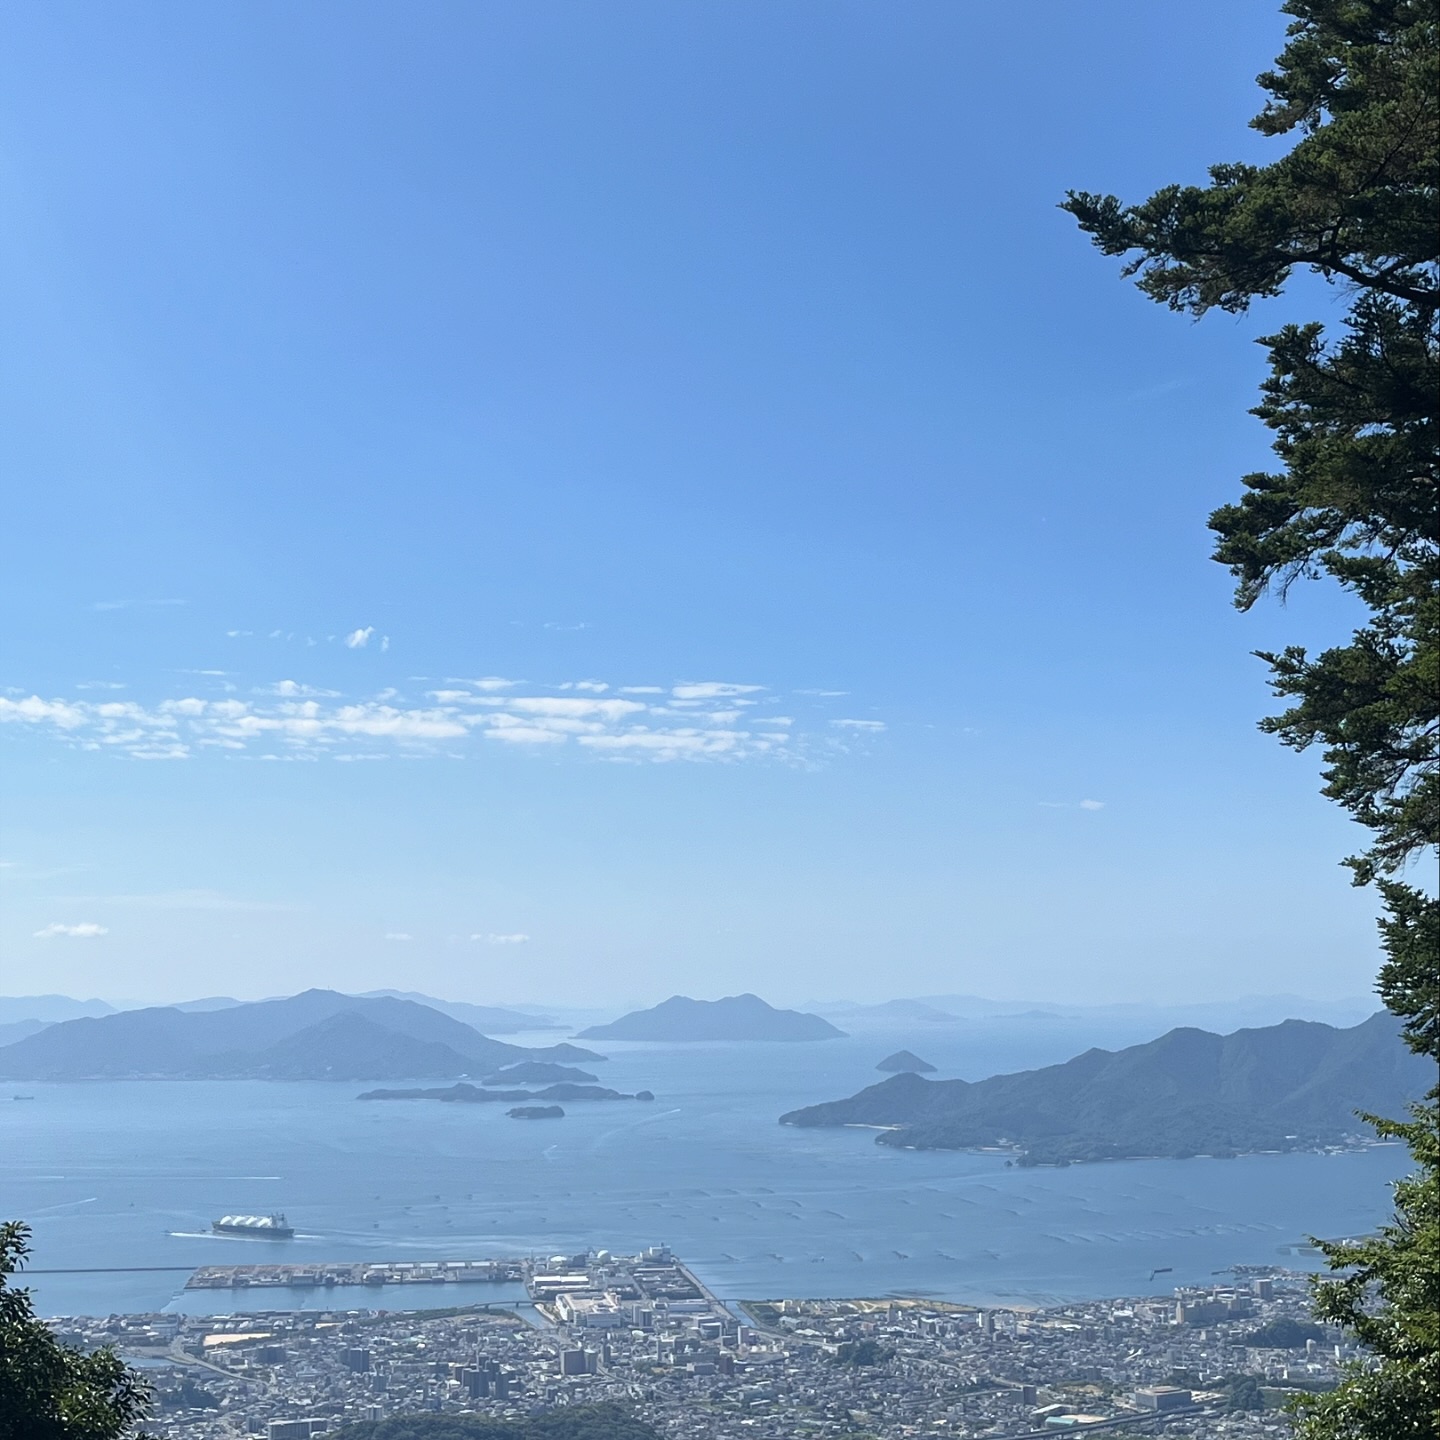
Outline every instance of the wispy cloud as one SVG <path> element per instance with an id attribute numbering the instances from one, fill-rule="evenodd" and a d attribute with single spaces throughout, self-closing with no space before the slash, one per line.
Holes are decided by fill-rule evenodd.
<path id="1" fill-rule="evenodd" d="M 753 684 L 739 684 L 715 681 L 695 682 L 691 681 L 675 685 L 671 690 L 671 695 L 677 700 L 698 700 L 741 696 L 763 691 L 764 686 Z"/>
<path id="2" fill-rule="evenodd" d="M 385 941 L 400 942 L 409 942 L 413 940 L 413 936 L 405 932 L 387 932 L 384 936 Z"/>
<path id="3" fill-rule="evenodd" d="M 321 698 L 336 698 L 340 692 L 318 688 L 303 684 L 292 679 L 285 679 L 266 687 L 262 687 L 262 693 L 286 697 Z"/>
<path id="4" fill-rule="evenodd" d="M 471 940 L 493 945 L 517 945 L 529 943 L 530 935 L 522 933 L 477 933 L 470 936 Z"/>
<path id="5" fill-rule="evenodd" d="M 756 684 L 688 680 L 671 686 L 626 686 L 614 691 L 608 681 L 589 679 L 542 687 L 494 676 L 449 680 L 417 701 L 406 701 L 393 688 L 356 700 L 288 678 L 250 691 L 250 697 L 187 695 L 146 704 L 134 700 L 0 695 L 0 723 L 48 734 L 77 749 L 118 752 L 139 759 L 185 759 L 209 752 L 268 760 L 382 760 L 392 756 L 465 755 L 487 741 L 507 750 L 570 750 L 615 762 L 735 761 L 764 758 L 798 761 L 844 752 L 837 736 L 807 735 L 791 715 L 773 713 L 778 699 Z M 881 720 L 838 719 L 830 723 L 844 730 L 876 732 L 886 728 Z"/>
<path id="6" fill-rule="evenodd" d="M 87 939 L 98 938 L 108 933 L 108 927 L 92 922 L 82 922 L 71 924 L 53 922 L 34 932 L 34 937 L 40 939 L 64 938 Z"/>
<path id="7" fill-rule="evenodd" d="M 1104 809 L 1106 802 L 1093 799 L 1083 799 L 1078 802 L 1065 802 L 1043 801 L 1036 802 L 1040 808 L 1071 809 L 1078 809 L 1092 812 Z"/>
<path id="8" fill-rule="evenodd" d="M 1079 803 L 1078 808 L 1088 811 L 1097 811 L 1105 808 L 1105 802 L 1093 799 L 1082 799 Z"/>
<path id="9" fill-rule="evenodd" d="M 344 637 L 344 643 L 347 648 L 356 649 L 367 647 L 375 633 L 375 628 L 371 626 L 357 628 Z"/>
<path id="10" fill-rule="evenodd" d="M 446 683 L 466 687 L 471 690 L 483 693 L 499 692 L 515 688 L 523 682 L 496 676 L 487 676 L 478 678 L 446 677 Z"/>

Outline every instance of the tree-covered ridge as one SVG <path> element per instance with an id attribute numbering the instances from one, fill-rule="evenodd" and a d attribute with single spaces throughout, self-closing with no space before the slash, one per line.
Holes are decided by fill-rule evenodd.
<path id="1" fill-rule="evenodd" d="M 1232 569 L 1242 610 L 1299 579 L 1330 577 L 1360 601 L 1368 617 L 1346 643 L 1312 656 L 1300 645 L 1264 655 L 1285 710 L 1261 723 L 1291 748 L 1323 747 L 1325 792 L 1371 832 L 1368 846 L 1348 860 L 1357 884 L 1376 883 L 1384 908 L 1378 993 L 1404 1024 L 1404 1042 L 1433 1064 L 1440 1061 L 1440 907 L 1433 880 L 1440 839 L 1440 468 L 1437 464 L 1440 346 L 1437 325 L 1440 248 L 1440 9 L 1435 0 L 1288 0 L 1289 40 L 1274 69 L 1258 78 L 1270 98 L 1252 125 L 1266 135 L 1298 137 L 1274 164 L 1213 166 L 1208 186 L 1169 186 L 1135 206 L 1106 195 L 1072 191 L 1065 205 L 1106 254 L 1127 256 L 1126 271 L 1150 297 L 1197 316 L 1214 307 L 1236 313 L 1281 290 L 1298 264 L 1341 286 L 1351 299 L 1339 337 L 1327 337 L 1322 323 L 1292 324 L 1261 340 L 1271 366 L 1255 413 L 1272 431 L 1280 470 L 1243 476 L 1244 495 L 1212 514 L 1217 559 Z M 1440 1096 L 1439 1086 L 1406 1119 L 1375 1119 L 1381 1134 L 1406 1140 L 1417 1172 L 1395 1188 L 1396 1220 L 1371 1242 L 1324 1247 L 1337 1277 L 1318 1285 L 1317 1312 L 1350 1328 L 1374 1356 L 1335 1391 L 1304 1406 L 1298 1428 L 1312 1440 L 1433 1435 L 1440 1424 Z M 1420 885 L 1408 878 L 1415 865 L 1426 867 Z"/>
<path id="2" fill-rule="evenodd" d="M 1399 1044 L 1396 1018 L 1382 1011 L 1360 1026 L 1343 1029 L 1297 1020 L 1222 1036 L 1189 1027 L 1173 1030 L 1153 1041 L 1114 1052 L 1093 1049 L 1062 1064 L 970 1082 L 960 1080 L 932 1081 L 912 1073 L 901 1073 L 845 1099 L 783 1115 L 782 1123 L 804 1126 L 860 1125 L 893 1127 L 876 1136 L 880 1144 L 916 1148 L 974 1148 L 1007 1144 L 1019 1149 L 1022 1164 L 1160 1156 L 1224 1155 L 1331 1145 L 1362 1131 L 1356 1107 L 1399 1110 L 1426 1091 L 1431 1071 Z"/>
<path id="3" fill-rule="evenodd" d="M 660 1440 L 656 1431 L 623 1408 L 612 1403 L 559 1409 L 517 1420 L 472 1416 L 425 1414 L 395 1416 L 383 1420 L 348 1424 L 332 1433 L 339 1440 Z"/>
<path id="4" fill-rule="evenodd" d="M 20 1270 L 29 1251 L 29 1230 L 20 1222 L 0 1222 L 0 1440 L 118 1440 L 131 1435 L 148 1410 L 148 1392 L 142 1380 L 110 1349 L 86 1354 L 59 1343 L 44 1323 L 35 1317 L 28 1289 L 14 1287 L 12 1277 Z"/>

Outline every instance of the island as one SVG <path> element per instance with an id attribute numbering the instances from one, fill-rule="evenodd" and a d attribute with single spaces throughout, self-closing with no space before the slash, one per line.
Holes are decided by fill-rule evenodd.
<path id="1" fill-rule="evenodd" d="M 922 1059 L 907 1049 L 902 1049 L 880 1061 L 875 1068 L 883 1072 L 927 1074 L 936 1072 L 936 1067 Z"/>
<path id="2" fill-rule="evenodd" d="M 799 1042 L 843 1037 L 844 1033 L 818 1015 L 773 1007 L 758 996 L 748 993 L 709 1002 L 676 995 L 652 1008 L 629 1013 L 616 1021 L 582 1030 L 577 1038 L 675 1042 L 734 1041 Z"/>
<path id="3" fill-rule="evenodd" d="M 530 1105 L 528 1106 L 516 1106 L 507 1111 L 508 1118 L 532 1120 L 563 1118 L 566 1113 L 560 1105 Z"/>
<path id="4" fill-rule="evenodd" d="M 581 1083 L 597 1081 L 597 1076 L 576 1068 L 547 1062 L 525 1061 L 501 1069 L 484 1079 L 484 1085 L 537 1084 L 571 1081 Z"/>
<path id="5" fill-rule="evenodd" d="M 1398 1018 L 1383 1010 L 1358 1026 L 1342 1029 L 1298 1019 L 1223 1036 L 1188 1027 L 1173 1030 L 1153 1041 L 1115 1052 L 1093 1049 L 1060 1065 L 971 1081 L 931 1081 L 914 1072 L 899 1073 L 844 1100 L 791 1111 L 779 1123 L 797 1126 L 859 1126 L 877 1129 L 876 1144 L 915 1149 L 1006 1149 L 1020 1165 L 1147 1157 L 1233 1156 L 1240 1153 L 1337 1147 L 1369 1143 L 1373 1136 L 1355 1112 L 1401 1115 L 1434 1084 L 1433 1066 L 1402 1044 Z"/>

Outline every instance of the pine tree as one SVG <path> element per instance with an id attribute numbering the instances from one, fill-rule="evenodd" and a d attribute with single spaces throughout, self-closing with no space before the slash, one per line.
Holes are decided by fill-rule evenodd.
<path id="1" fill-rule="evenodd" d="M 1432 886 L 1440 831 L 1440 524 L 1437 465 L 1440 124 L 1440 21 L 1435 0 L 1290 0 L 1288 41 L 1273 70 L 1258 77 L 1269 99 L 1251 125 L 1266 135 L 1295 139 L 1272 165 L 1217 164 L 1207 186 L 1170 186 L 1132 207 L 1111 196 L 1071 191 L 1065 206 L 1105 254 L 1127 257 L 1125 271 L 1147 295 L 1181 312 L 1244 311 L 1254 299 L 1278 295 L 1298 266 L 1318 274 L 1349 296 L 1341 333 L 1327 336 L 1323 323 L 1291 324 L 1260 340 L 1270 362 L 1256 414 L 1273 432 L 1279 470 L 1246 475 L 1242 498 L 1212 514 L 1217 558 L 1235 574 L 1240 609 L 1301 580 L 1329 577 L 1362 602 L 1368 617 L 1347 643 L 1313 656 L 1300 646 L 1264 654 L 1275 693 L 1291 704 L 1261 725 L 1297 751 L 1322 746 L 1324 791 L 1369 831 L 1369 844 L 1346 862 L 1359 885 L 1374 885 L 1382 902 L 1380 997 L 1402 1020 L 1406 1044 L 1440 1064 L 1440 907 Z M 1395 1187 L 1395 1220 L 1371 1241 L 1324 1246 L 1333 1275 L 1316 1285 L 1316 1314 L 1347 1327 L 1370 1353 L 1334 1392 L 1303 1404 L 1296 1425 L 1307 1440 L 1440 1434 L 1440 1153 L 1436 1089 L 1404 1119 L 1370 1117 L 1382 1135 L 1405 1140 L 1416 1162 L 1415 1173 Z"/>

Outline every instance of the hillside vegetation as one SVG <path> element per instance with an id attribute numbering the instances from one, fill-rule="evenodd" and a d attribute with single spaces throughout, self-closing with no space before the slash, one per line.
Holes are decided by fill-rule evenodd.
<path id="1" fill-rule="evenodd" d="M 1172 1030 L 1154 1041 L 1115 1052 L 1093 1049 L 1061 1065 L 972 1081 L 932 1081 L 913 1073 L 901 1073 L 846 1099 L 787 1113 L 780 1123 L 800 1126 L 887 1125 L 878 1143 L 915 1148 L 971 1148 L 1009 1144 L 1019 1148 L 1023 1163 L 1284 1150 L 1339 1143 L 1364 1131 L 1356 1110 L 1394 1110 L 1419 1097 L 1434 1078 L 1429 1066 L 1402 1045 L 1396 1018 L 1384 1012 L 1349 1030 L 1301 1020 L 1222 1036 L 1190 1028 Z"/>

